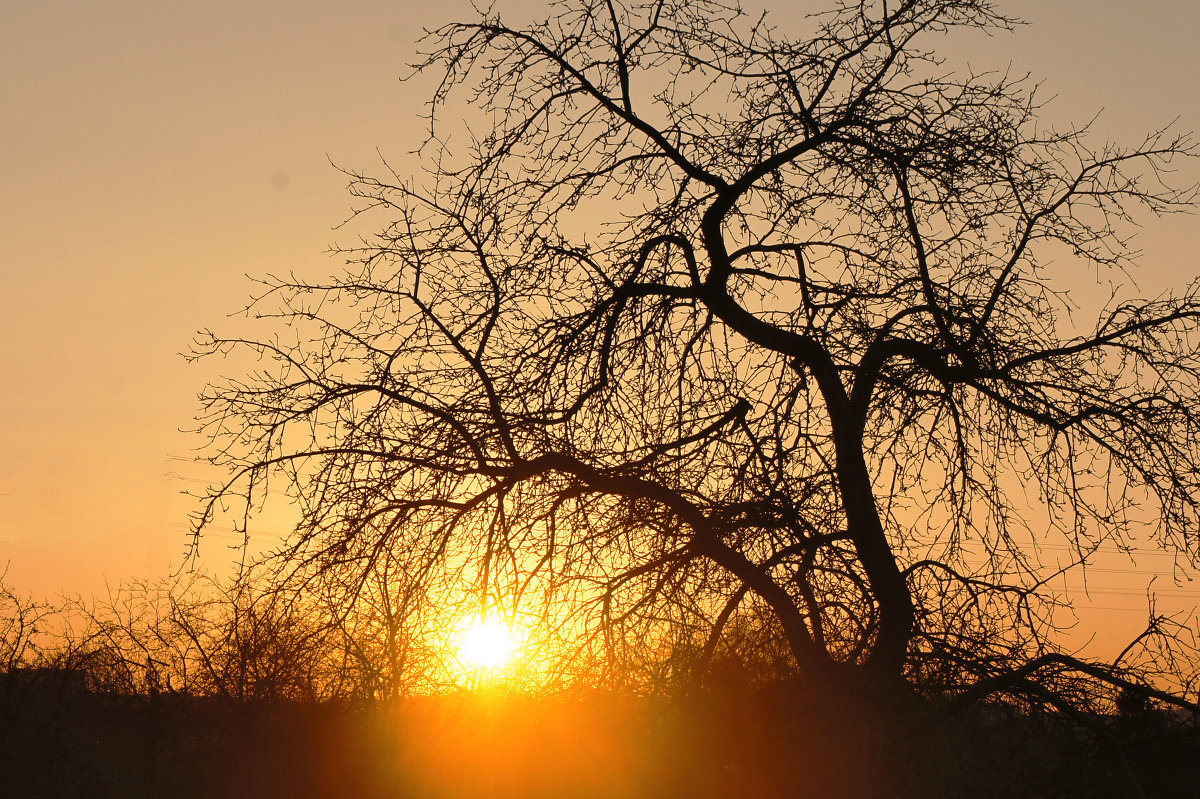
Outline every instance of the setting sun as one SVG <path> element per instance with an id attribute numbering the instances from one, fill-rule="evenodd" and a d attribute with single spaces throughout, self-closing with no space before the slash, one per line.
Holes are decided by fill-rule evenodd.
<path id="1" fill-rule="evenodd" d="M 517 652 L 520 646 L 509 626 L 501 620 L 493 618 L 485 618 L 472 621 L 464 630 L 459 643 L 459 656 L 466 663 L 477 668 L 486 669 L 498 669 L 507 664 Z"/>

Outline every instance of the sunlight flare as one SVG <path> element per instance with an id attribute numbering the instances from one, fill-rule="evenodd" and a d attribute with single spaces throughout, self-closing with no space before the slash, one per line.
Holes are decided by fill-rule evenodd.
<path id="1" fill-rule="evenodd" d="M 502 668 L 510 662 L 520 649 L 520 644 L 509 625 L 498 618 L 483 618 L 471 620 L 466 626 L 461 635 L 458 648 L 459 656 L 464 663 L 479 669 L 492 670 Z"/>

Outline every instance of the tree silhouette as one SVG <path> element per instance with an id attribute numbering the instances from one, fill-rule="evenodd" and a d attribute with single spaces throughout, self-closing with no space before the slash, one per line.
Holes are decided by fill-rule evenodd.
<path id="1" fill-rule="evenodd" d="M 282 482 L 302 515 L 281 561 L 300 576 L 396 560 L 424 598 L 534 620 L 565 673 L 596 667 L 618 674 L 687 650 L 699 670 L 737 619 L 763 619 L 755 633 L 785 644 L 798 672 L 828 684 L 921 685 L 969 701 L 1003 691 L 1067 710 L 1116 695 L 1094 685 L 1180 702 L 1144 683 L 1129 664 L 1087 664 L 1056 649 L 1054 576 L 1142 530 L 1185 557 L 1200 520 L 1200 296 L 1196 285 L 1146 302 L 1115 294 L 1081 325 L 1067 289 L 1118 279 L 1137 265 L 1127 239 L 1134 213 L 1190 210 L 1196 192 L 1171 180 L 1178 159 L 1196 154 L 1189 138 L 1161 129 L 1134 147 L 1092 144 L 1086 127 L 1056 131 L 1039 124 L 1036 87 L 1022 77 L 951 70 L 931 48 L 953 28 L 1007 29 L 1014 23 L 983 0 L 845 2 L 810 19 L 797 39 L 718 1 L 582 2 L 555 5 L 547 21 L 521 29 L 490 15 L 430 33 L 417 74 L 437 76 L 419 177 L 349 173 L 358 217 L 380 231 L 347 250 L 347 270 L 330 280 L 270 279 L 251 309 L 276 331 L 261 339 L 203 335 L 195 354 L 256 353 L 262 370 L 204 392 L 202 422 L 213 462 L 231 470 L 198 514 L 197 533 L 231 500 L 252 509 Z M 1046 542 L 1071 548 L 1067 562 L 1042 562 Z"/>

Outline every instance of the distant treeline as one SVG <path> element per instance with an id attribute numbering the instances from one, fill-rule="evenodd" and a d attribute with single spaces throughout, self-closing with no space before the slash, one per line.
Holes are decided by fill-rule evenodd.
<path id="1" fill-rule="evenodd" d="M 158 583 L 128 582 L 101 598 L 67 598 L 54 603 L 18 594 L 0 582 L 0 702 L 8 704 L 29 693 L 90 693 L 117 696 L 152 696 L 165 693 L 246 701 L 372 701 L 441 694 L 479 687 L 485 677 L 458 661 L 453 632 L 458 615 L 379 576 L 375 583 L 283 585 L 270 577 L 247 576 L 226 581 L 196 574 Z M 729 621 L 719 646 L 713 647 L 699 631 L 694 636 L 665 629 L 663 636 L 627 641 L 607 660 L 580 648 L 546 654 L 546 643 L 529 642 L 523 655 L 502 672 L 485 675 L 489 688 L 527 693 L 562 694 L 600 686 L 643 697 L 677 695 L 727 684 L 766 685 L 797 676 L 770 618 L 746 602 L 747 610 Z"/>
<path id="2" fill-rule="evenodd" d="M 0 584 L 0 672 L 7 675 L 2 684 L 3 702 L 19 701 L 20 694 L 55 692 L 147 696 L 166 693 L 247 701 L 288 700 L 303 702 L 383 698 L 438 688 L 421 679 L 423 669 L 406 636 L 402 618 L 379 618 L 366 600 L 349 608 L 333 608 L 315 595 L 284 594 L 248 578 L 224 582 L 192 574 L 184 579 L 159 583 L 129 583 L 100 598 L 74 598 L 52 603 L 18 595 Z"/>

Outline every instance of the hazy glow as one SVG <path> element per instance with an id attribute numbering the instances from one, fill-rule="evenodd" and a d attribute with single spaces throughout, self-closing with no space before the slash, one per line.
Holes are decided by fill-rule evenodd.
<path id="1" fill-rule="evenodd" d="M 484 618 L 471 621 L 463 632 L 459 644 L 459 658 L 467 664 L 480 669 L 497 669 L 506 665 L 520 649 L 520 645 L 510 627 L 501 620 L 493 618 Z"/>

